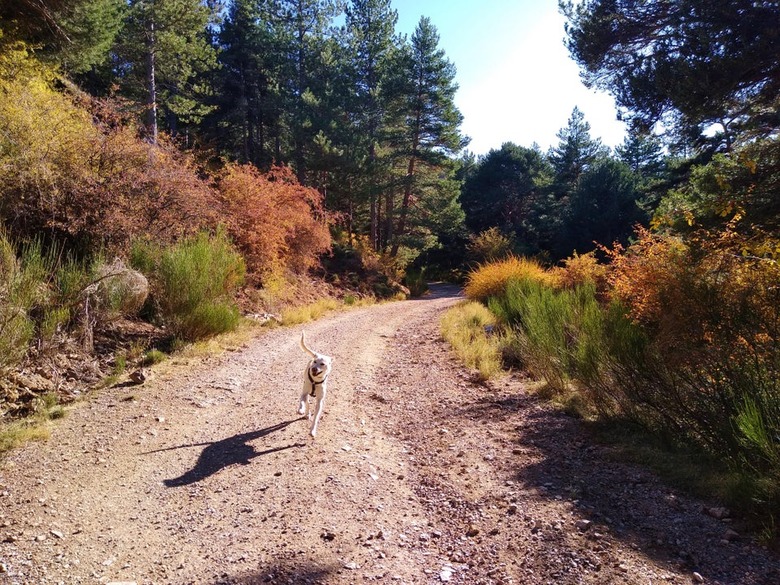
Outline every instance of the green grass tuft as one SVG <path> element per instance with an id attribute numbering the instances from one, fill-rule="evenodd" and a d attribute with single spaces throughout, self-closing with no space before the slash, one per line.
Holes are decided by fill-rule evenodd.
<path id="1" fill-rule="evenodd" d="M 444 314 L 441 320 L 441 328 L 444 338 L 448 341 L 467 367 L 477 370 L 481 378 L 486 380 L 496 376 L 502 371 L 501 364 L 501 343 L 499 337 L 488 332 L 495 324 L 495 318 L 486 307 L 476 302 L 464 302 L 449 310 Z"/>

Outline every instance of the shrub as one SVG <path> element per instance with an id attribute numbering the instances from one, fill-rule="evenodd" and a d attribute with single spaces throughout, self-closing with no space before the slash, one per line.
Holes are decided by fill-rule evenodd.
<path id="1" fill-rule="evenodd" d="M 218 189 L 222 199 L 228 230 L 234 241 L 243 254 L 252 278 L 259 281 L 272 272 L 288 269 L 300 273 L 318 265 L 320 255 L 330 249 L 330 234 L 322 196 L 317 190 L 300 185 L 288 167 L 275 167 L 267 174 L 262 173 L 253 166 L 231 164 L 225 168 L 218 181 Z"/>
<path id="2" fill-rule="evenodd" d="M 567 391 L 570 381 L 585 377 L 590 378 L 602 358 L 600 347 L 602 328 L 602 313 L 595 296 L 595 290 L 592 284 L 559 291 L 536 280 L 510 280 L 503 294 L 489 300 L 488 306 L 501 322 L 515 330 L 517 350 L 525 367 L 532 376 L 545 380 L 553 393 Z"/>
<path id="3" fill-rule="evenodd" d="M 200 176 L 193 160 L 162 139 L 156 147 L 139 140 L 134 127 L 125 123 L 107 107 L 73 90 L 69 92 L 54 90 L 55 74 L 31 57 L 23 45 L 15 45 L 0 56 L 0 214 L 17 237 L 30 240 L 41 233 L 62 243 L 82 257 L 101 246 L 113 251 L 124 251 L 131 240 L 145 234 L 162 241 L 171 242 L 181 235 L 216 224 L 216 195 Z"/>
<path id="4" fill-rule="evenodd" d="M 163 362 L 167 357 L 165 353 L 159 350 L 155 349 L 151 349 L 145 353 L 141 362 L 142 366 L 149 366 L 157 364 Z"/>
<path id="5" fill-rule="evenodd" d="M 511 256 L 514 245 L 512 237 L 504 235 L 498 227 L 493 227 L 470 237 L 467 247 L 467 255 L 470 261 L 477 263 L 494 262 L 507 258 Z"/>
<path id="6" fill-rule="evenodd" d="M 0 232 L 0 370 L 14 364 L 24 356 L 34 333 L 34 323 L 28 314 L 37 299 L 37 293 L 35 284 L 17 260 L 13 248 L 4 234 Z"/>
<path id="7" fill-rule="evenodd" d="M 128 268 L 122 260 L 117 258 L 110 263 L 99 263 L 96 267 L 96 278 L 94 283 L 88 288 L 87 292 L 92 295 L 97 306 L 104 318 L 114 318 L 121 315 L 132 316 L 139 312 L 147 299 L 149 291 L 148 281 L 140 272 Z"/>
<path id="8" fill-rule="evenodd" d="M 488 379 L 498 374 L 501 370 L 501 360 L 500 341 L 497 336 L 488 334 L 495 323 L 495 318 L 482 304 L 475 302 L 465 302 L 447 311 L 441 319 L 442 334 L 468 367 L 476 369 L 483 379 Z"/>
<path id="9" fill-rule="evenodd" d="M 485 301 L 489 298 L 503 294 L 509 281 L 529 279 L 537 282 L 550 284 L 554 282 L 553 277 L 535 261 L 516 257 L 510 257 L 502 260 L 482 265 L 468 275 L 464 293 L 471 300 Z"/>
<path id="10" fill-rule="evenodd" d="M 213 237 L 204 232 L 192 237 L 186 238 L 174 246 L 155 250 L 155 246 L 145 241 L 136 244 L 131 255 L 135 267 L 149 269 L 156 304 L 163 321 L 170 326 L 173 334 L 185 340 L 192 341 L 233 329 L 238 324 L 239 312 L 229 299 L 243 281 L 245 267 L 242 259 L 233 248 L 224 231 L 219 230 Z"/>
<path id="11" fill-rule="evenodd" d="M 635 403 L 633 414 L 673 434 L 678 440 L 691 441 L 736 465 L 746 465 L 759 469 L 772 465 L 773 453 L 765 448 L 756 429 L 764 429 L 771 437 L 780 433 L 780 292 L 780 266 L 771 255 L 779 246 L 775 239 L 748 239 L 731 228 L 719 232 L 699 232 L 686 242 L 640 230 L 637 242 L 625 253 L 614 255 L 613 296 L 625 305 L 629 317 L 641 327 L 646 339 L 643 351 L 626 354 L 613 350 L 617 367 L 634 375 L 623 378 L 624 399 Z"/>
<path id="12" fill-rule="evenodd" d="M 420 297 L 427 293 L 429 289 L 425 273 L 425 267 L 421 268 L 411 268 L 407 269 L 404 279 L 404 284 L 409 290 L 410 297 Z"/>
<path id="13" fill-rule="evenodd" d="M 546 379 L 553 392 L 561 395 L 576 389 L 580 404 L 607 419 L 620 419 L 640 424 L 668 445 L 685 447 L 726 463 L 743 478 L 749 497 L 737 493 L 741 501 L 776 514 L 780 509 L 780 383 L 780 241 L 753 226 L 738 232 L 736 219 L 717 231 L 694 231 L 685 239 L 638 229 L 636 241 L 626 250 L 619 246 L 606 251 L 611 258 L 609 299 L 597 294 L 595 286 L 586 276 L 593 267 L 589 260 L 558 280 L 565 286 L 557 291 L 547 282 L 533 276 L 516 279 L 486 278 L 482 274 L 482 290 L 496 291 L 487 302 L 500 321 L 513 329 L 521 362 L 532 374 Z M 488 288 L 483 282 L 502 284 Z"/>
<path id="14" fill-rule="evenodd" d="M 576 253 L 562 262 L 562 266 L 554 267 L 551 272 L 557 287 L 573 289 L 579 286 L 589 284 L 595 286 L 597 292 L 602 293 L 606 291 L 608 285 L 607 278 L 608 267 L 598 261 L 594 251 L 581 255 Z"/>

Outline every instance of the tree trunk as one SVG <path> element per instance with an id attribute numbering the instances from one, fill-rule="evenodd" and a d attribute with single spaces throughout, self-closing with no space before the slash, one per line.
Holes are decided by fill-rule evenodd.
<path id="1" fill-rule="evenodd" d="M 393 242 L 393 220 L 395 212 L 394 207 L 394 194 L 392 189 L 388 189 L 385 195 L 385 214 L 383 240 L 383 250 Z"/>
<path id="2" fill-rule="evenodd" d="M 408 166 L 408 167 L 403 199 L 398 222 L 390 255 L 392 258 L 396 258 L 400 244 L 399 238 L 405 233 L 406 227 L 406 221 L 411 200 L 416 162 L 416 144 Z"/>
<path id="3" fill-rule="evenodd" d="M 297 120 L 295 120 L 293 128 L 294 150 L 294 158 L 297 178 L 302 185 L 306 183 L 306 177 L 305 158 L 303 140 L 303 118 L 305 113 L 303 99 L 303 94 L 306 88 L 305 47 L 304 48 L 306 30 L 303 21 L 303 7 L 299 4 L 298 8 L 299 14 L 299 18 L 297 34 L 298 45 L 297 49 L 297 100 L 294 107 L 297 111 Z"/>
<path id="4" fill-rule="evenodd" d="M 419 108 L 416 113 L 412 142 L 411 154 L 408 166 L 406 181 L 400 214 L 390 255 L 392 258 L 396 257 L 399 249 L 400 243 L 399 239 L 404 235 L 406 228 L 406 222 L 411 199 L 414 181 L 416 161 L 418 157 L 418 150 L 420 142 L 420 131 L 422 119 L 422 113 Z M 421 96 L 418 95 L 417 105 L 421 103 Z"/>
<path id="5" fill-rule="evenodd" d="M 379 230 L 378 205 L 376 189 L 375 162 L 376 156 L 373 141 L 369 150 L 369 188 L 370 210 L 370 232 L 371 246 L 375 251 L 379 251 L 380 247 L 379 242 Z"/>
<path id="6" fill-rule="evenodd" d="M 147 87 L 148 91 L 147 106 L 147 132 L 150 138 L 152 144 L 157 144 L 158 140 L 157 107 L 156 82 L 156 40 L 154 20 L 150 19 L 148 26 L 147 43 Z"/>

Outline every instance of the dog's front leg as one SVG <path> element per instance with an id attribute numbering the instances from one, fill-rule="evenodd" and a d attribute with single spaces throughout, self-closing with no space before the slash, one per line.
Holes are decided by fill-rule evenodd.
<path id="1" fill-rule="evenodd" d="M 314 415 L 312 424 L 310 434 L 313 438 L 316 437 L 317 429 L 318 424 L 323 411 L 325 396 L 316 397 L 316 401 L 314 409 Z"/>
<path id="2" fill-rule="evenodd" d="M 308 392 L 305 388 L 300 397 L 298 410 L 297 411 L 298 414 L 308 416 L 309 412 Z"/>

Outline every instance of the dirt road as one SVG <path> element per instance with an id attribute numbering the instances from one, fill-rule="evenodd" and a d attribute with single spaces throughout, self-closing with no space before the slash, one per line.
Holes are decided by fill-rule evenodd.
<path id="1" fill-rule="evenodd" d="M 558 413 L 524 392 L 524 380 L 511 377 L 483 387 L 464 372 L 439 336 L 438 317 L 457 300 L 457 289 L 440 285 L 425 299 L 352 310 L 304 326 L 311 346 L 336 358 L 326 408 L 316 441 L 308 438 L 306 422 L 294 414 L 306 357 L 298 347 L 301 326 L 267 331 L 241 348 L 196 364 L 174 364 L 141 387 L 109 389 L 75 407 L 55 428 L 48 443 L 27 445 L 0 463 L 0 584 L 100 583 L 242 585 L 261 583 L 367 583 L 661 583 L 780 584 L 780 563 L 735 532 L 729 518 L 715 519 L 705 505 L 674 493 L 647 472 L 611 461 L 603 447 L 595 446 L 577 421 Z"/>

